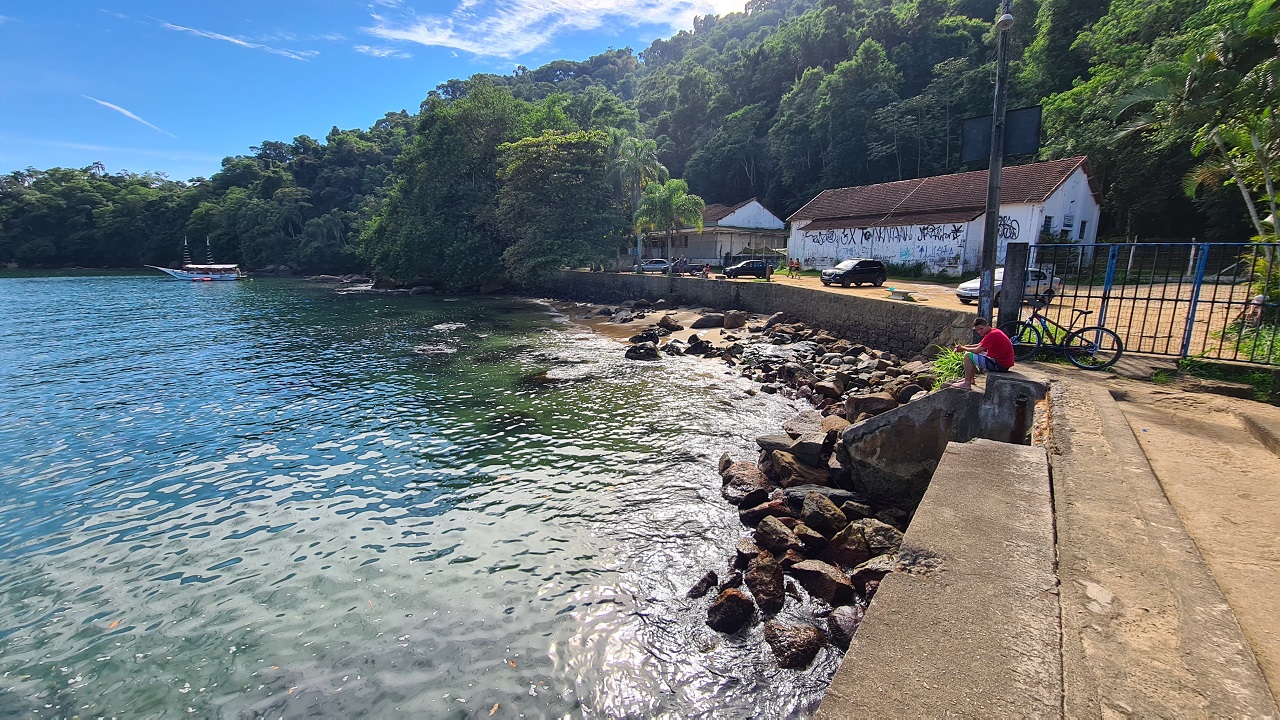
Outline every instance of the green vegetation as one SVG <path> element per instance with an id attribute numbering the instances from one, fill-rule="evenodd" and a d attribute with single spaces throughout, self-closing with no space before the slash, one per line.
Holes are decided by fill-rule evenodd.
<path id="1" fill-rule="evenodd" d="M 198 250 L 207 236 L 218 259 L 254 267 L 283 263 L 309 273 L 364 269 L 392 281 L 464 288 L 504 277 L 525 283 L 564 263 L 599 263 L 635 246 L 637 225 L 668 233 L 672 227 L 640 212 L 650 189 L 681 178 L 686 196 L 730 204 L 754 196 L 784 217 L 823 189 L 975 169 L 959 162 L 961 119 L 990 113 L 995 3 L 975 0 L 749 0 L 743 12 L 698 18 L 693 29 L 654 42 L 640 53 L 618 48 L 582 61 L 558 60 L 539 68 L 448 81 L 429 93 L 415 113 L 389 113 L 367 130 L 333 130 L 325 138 L 263 143 L 246 155 L 227 158 L 214 176 L 183 183 L 155 175 L 105 172 L 103 168 L 27 170 L 0 177 L 0 261 L 36 266 L 163 264 L 178 259 L 184 234 Z M 1104 205 L 1103 233 L 1234 241 L 1265 234 L 1251 218 L 1274 212 L 1276 30 L 1280 25 L 1268 0 L 1015 0 L 1011 108 L 1043 103 L 1047 142 L 1042 158 L 1089 155 Z M 1197 179 L 1194 199 L 1184 194 L 1182 179 L 1190 173 Z"/>
<path id="2" fill-rule="evenodd" d="M 1264 402 L 1276 402 L 1280 397 L 1280 390 L 1275 373 L 1271 370 L 1251 368 L 1210 361 L 1200 356 L 1193 356 L 1177 360 L 1179 372 L 1190 376 L 1212 380 L 1222 380 L 1242 383 L 1253 386 L 1256 392 L 1255 399 Z"/>
<path id="3" fill-rule="evenodd" d="M 932 362 L 932 371 L 934 378 L 934 387 L 940 387 L 946 383 L 963 377 L 964 353 L 953 349 L 939 347 L 939 352 Z"/>

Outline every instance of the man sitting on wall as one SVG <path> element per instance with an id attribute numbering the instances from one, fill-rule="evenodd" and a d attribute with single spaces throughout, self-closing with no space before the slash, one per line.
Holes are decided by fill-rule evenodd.
<path id="1" fill-rule="evenodd" d="M 976 344 L 956 346 L 955 350 L 964 353 L 964 379 L 954 382 L 949 386 L 964 389 L 972 388 L 976 372 L 1007 372 L 1013 367 L 1015 359 L 1012 343 L 1006 334 L 1000 330 L 991 327 L 986 319 L 979 317 L 974 322 L 974 330 L 982 339 Z"/>

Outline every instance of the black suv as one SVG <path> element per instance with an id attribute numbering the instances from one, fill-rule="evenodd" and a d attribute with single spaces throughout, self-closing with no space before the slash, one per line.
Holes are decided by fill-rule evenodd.
<path id="1" fill-rule="evenodd" d="M 860 286 L 864 283 L 870 283 L 875 286 L 881 286 L 887 278 L 886 266 L 879 260 L 854 258 L 843 261 L 834 267 L 821 271 L 821 281 L 826 287 L 837 283 L 847 288 L 851 284 Z"/>
<path id="2" fill-rule="evenodd" d="M 735 278 L 747 275 L 753 275 L 763 279 L 766 275 L 766 261 L 762 260 L 747 260 L 725 268 L 724 273 L 728 278 Z"/>

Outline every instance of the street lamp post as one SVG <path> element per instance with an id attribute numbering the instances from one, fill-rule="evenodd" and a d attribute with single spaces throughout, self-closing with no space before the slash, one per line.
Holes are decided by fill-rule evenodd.
<path id="1" fill-rule="evenodd" d="M 994 275 L 998 237 L 1006 101 L 1008 78 L 1008 60 L 1009 30 L 1015 21 L 1011 13 L 1011 0 L 1003 0 L 1002 11 L 995 24 L 997 35 L 997 56 L 988 187 L 987 193 L 985 227 L 981 251 L 979 309 L 978 315 L 993 323 Z"/>

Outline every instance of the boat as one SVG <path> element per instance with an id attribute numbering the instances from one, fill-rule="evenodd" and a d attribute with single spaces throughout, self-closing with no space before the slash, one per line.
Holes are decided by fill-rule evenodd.
<path id="1" fill-rule="evenodd" d="M 181 269 L 176 269 L 147 265 L 146 267 L 162 271 L 175 279 L 193 281 L 232 281 L 242 279 L 246 277 L 237 264 L 214 264 L 208 238 L 206 240 L 206 246 L 208 263 L 202 264 L 194 264 L 191 259 L 189 246 L 184 236 L 184 262 Z"/>

